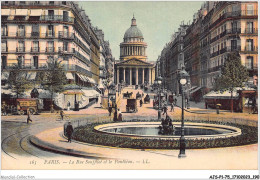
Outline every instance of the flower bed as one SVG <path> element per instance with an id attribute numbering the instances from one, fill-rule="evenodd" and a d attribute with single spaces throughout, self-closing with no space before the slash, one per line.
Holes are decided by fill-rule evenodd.
<path id="1" fill-rule="evenodd" d="M 100 124 L 90 124 L 92 125 L 83 126 L 76 128 L 72 138 L 75 140 L 92 144 L 102 145 L 109 146 L 124 148 L 145 149 L 179 149 L 179 140 L 159 139 L 150 139 L 129 137 L 110 134 L 105 134 L 94 130 L 95 125 L 96 126 Z M 209 148 L 224 147 L 244 145 L 258 143 L 258 131 L 257 127 L 227 123 L 226 125 L 234 126 L 240 128 L 242 132 L 242 134 L 238 136 L 234 137 L 213 139 L 205 139 L 201 140 L 197 139 L 186 139 L 186 149 L 198 149 Z M 207 121 L 208 123 L 215 124 L 222 124 L 218 122 L 213 122 Z M 193 120 L 189 122 L 194 122 Z M 205 121 L 202 122 L 205 123 Z"/>

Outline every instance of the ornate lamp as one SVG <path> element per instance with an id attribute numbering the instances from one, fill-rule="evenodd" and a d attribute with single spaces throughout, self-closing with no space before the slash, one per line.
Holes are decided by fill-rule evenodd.
<path id="1" fill-rule="evenodd" d="M 181 72 L 180 70 L 179 75 L 179 81 L 181 85 L 182 89 L 182 113 L 181 126 L 181 130 L 180 145 L 180 149 L 179 156 L 177 157 L 181 158 L 186 157 L 185 150 L 186 142 L 185 144 L 184 129 L 184 86 L 187 82 L 188 78 L 189 80 L 189 75 L 185 70 L 183 65 Z"/>

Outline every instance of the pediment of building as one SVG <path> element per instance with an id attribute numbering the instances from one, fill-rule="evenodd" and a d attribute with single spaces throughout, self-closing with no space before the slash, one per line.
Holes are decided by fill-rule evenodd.
<path id="1" fill-rule="evenodd" d="M 136 66 L 153 66 L 153 64 L 151 63 L 146 62 L 135 58 L 127 60 L 117 63 L 116 65 L 119 66 L 126 66 L 124 65 L 129 66 L 127 65 Z"/>

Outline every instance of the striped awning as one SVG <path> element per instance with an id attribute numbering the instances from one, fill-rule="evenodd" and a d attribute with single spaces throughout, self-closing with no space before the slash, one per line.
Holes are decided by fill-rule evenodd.
<path id="1" fill-rule="evenodd" d="M 89 77 L 89 82 L 93 84 L 97 83 L 96 82 L 94 79 L 90 78 Z"/>
<path id="2" fill-rule="evenodd" d="M 74 80 L 74 78 L 72 74 L 73 73 L 68 72 L 67 74 L 66 72 L 66 78 L 69 80 Z"/>

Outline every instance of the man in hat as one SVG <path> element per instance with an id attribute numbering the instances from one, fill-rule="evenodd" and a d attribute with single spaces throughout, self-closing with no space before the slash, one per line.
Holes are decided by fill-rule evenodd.
<path id="1" fill-rule="evenodd" d="M 66 133 L 68 137 L 68 142 L 72 143 L 71 142 L 71 137 L 73 133 L 73 128 L 70 121 L 69 121 L 66 129 Z"/>

